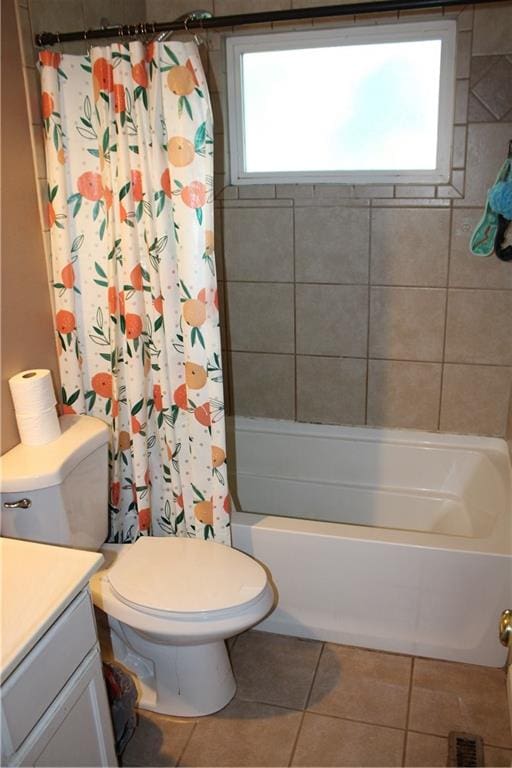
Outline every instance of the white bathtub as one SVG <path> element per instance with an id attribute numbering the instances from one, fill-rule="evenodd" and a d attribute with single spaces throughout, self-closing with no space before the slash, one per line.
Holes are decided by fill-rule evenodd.
<path id="1" fill-rule="evenodd" d="M 499 643 L 497 630 L 500 611 L 512 605 L 512 474 L 507 444 L 499 439 L 383 429 L 318 426 L 271 420 L 238 418 L 230 431 L 232 465 L 231 488 L 238 510 L 233 516 L 233 544 L 268 565 L 279 595 L 278 607 L 259 628 L 270 631 L 386 650 L 494 666 L 504 665 L 507 652 Z"/>

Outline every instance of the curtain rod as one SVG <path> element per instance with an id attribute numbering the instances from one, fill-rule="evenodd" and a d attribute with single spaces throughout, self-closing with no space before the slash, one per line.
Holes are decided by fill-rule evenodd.
<path id="1" fill-rule="evenodd" d="M 418 10 L 462 5 L 460 0 L 372 0 L 368 2 L 359 2 L 349 4 L 280 10 L 210 17 L 200 17 L 193 12 L 184 19 L 167 22 L 143 22 L 133 25 L 120 25 L 80 31 L 59 33 L 43 32 L 35 35 L 35 43 L 37 47 L 49 46 L 70 41 L 110 38 L 127 38 L 158 34 L 169 31 L 189 31 L 231 27 L 272 22 L 280 22 L 329 17 L 391 12 L 403 10 Z M 490 3 L 496 0 L 472 0 L 471 5 Z M 509 0 L 497 0 L 503 3 Z"/>

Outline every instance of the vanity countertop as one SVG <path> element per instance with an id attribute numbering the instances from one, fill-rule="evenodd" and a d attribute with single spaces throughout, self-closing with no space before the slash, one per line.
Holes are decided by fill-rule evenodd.
<path id="1" fill-rule="evenodd" d="M 64 609 L 87 584 L 90 577 L 101 565 L 104 557 L 98 553 L 7 538 L 0 538 L 1 588 L 1 629 L 0 682 L 5 680 L 53 623 Z"/>

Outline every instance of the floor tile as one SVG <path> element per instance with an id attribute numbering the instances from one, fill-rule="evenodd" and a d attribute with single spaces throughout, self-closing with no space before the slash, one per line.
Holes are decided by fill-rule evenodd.
<path id="1" fill-rule="evenodd" d="M 512 765 L 512 750 L 498 748 L 496 747 L 485 746 L 484 751 L 485 765 L 489 768 L 510 768 Z"/>
<path id="2" fill-rule="evenodd" d="M 415 659 L 409 722 L 409 728 L 420 732 L 444 735 L 453 730 L 474 733 L 483 737 L 485 742 L 494 746 L 503 747 L 512 747 L 505 682 L 504 670 L 426 659 Z"/>
<path id="3" fill-rule="evenodd" d="M 321 642 L 256 631 L 252 631 L 239 636 L 231 655 L 233 668 L 237 684 L 237 697 L 244 700 L 284 706 L 300 710 L 305 707 L 322 646 Z"/>
<path id="4" fill-rule="evenodd" d="M 299 737 L 292 764 L 298 766 L 401 766 L 403 745 L 405 732 L 400 730 L 307 713 L 306 713 Z"/>
<path id="5" fill-rule="evenodd" d="M 140 710 L 138 714 L 138 726 L 132 738 L 126 747 L 122 756 L 122 767 L 133 766 L 176 766 L 180 756 L 195 726 L 195 720 L 172 718 L 147 711 Z"/>
<path id="6" fill-rule="evenodd" d="M 424 767 L 442 767 L 447 765 L 448 749 L 448 738 L 412 732 L 408 732 L 407 737 L 405 761 L 404 765 L 409 768 Z"/>
<path id="7" fill-rule="evenodd" d="M 250 702 L 245 702 L 235 699 L 221 712 L 206 718 L 200 719 L 180 761 L 180 766 L 288 766 L 302 716 L 301 712 Z"/>
<path id="8" fill-rule="evenodd" d="M 378 652 L 355 648 L 326 644 L 322 655 L 309 702 L 308 709 L 315 712 L 353 719 L 375 724 L 405 728 L 411 665 L 412 661 L 410 657 Z"/>

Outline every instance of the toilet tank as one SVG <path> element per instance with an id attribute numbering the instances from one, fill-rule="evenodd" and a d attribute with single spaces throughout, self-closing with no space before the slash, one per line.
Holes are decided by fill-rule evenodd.
<path id="1" fill-rule="evenodd" d="M 47 445 L 31 447 L 19 444 L 0 458 L 0 532 L 2 536 L 48 543 L 83 549 L 97 550 L 104 542 L 108 533 L 108 446 L 109 430 L 102 421 L 88 416 L 63 416 L 60 420 L 62 435 Z"/>

